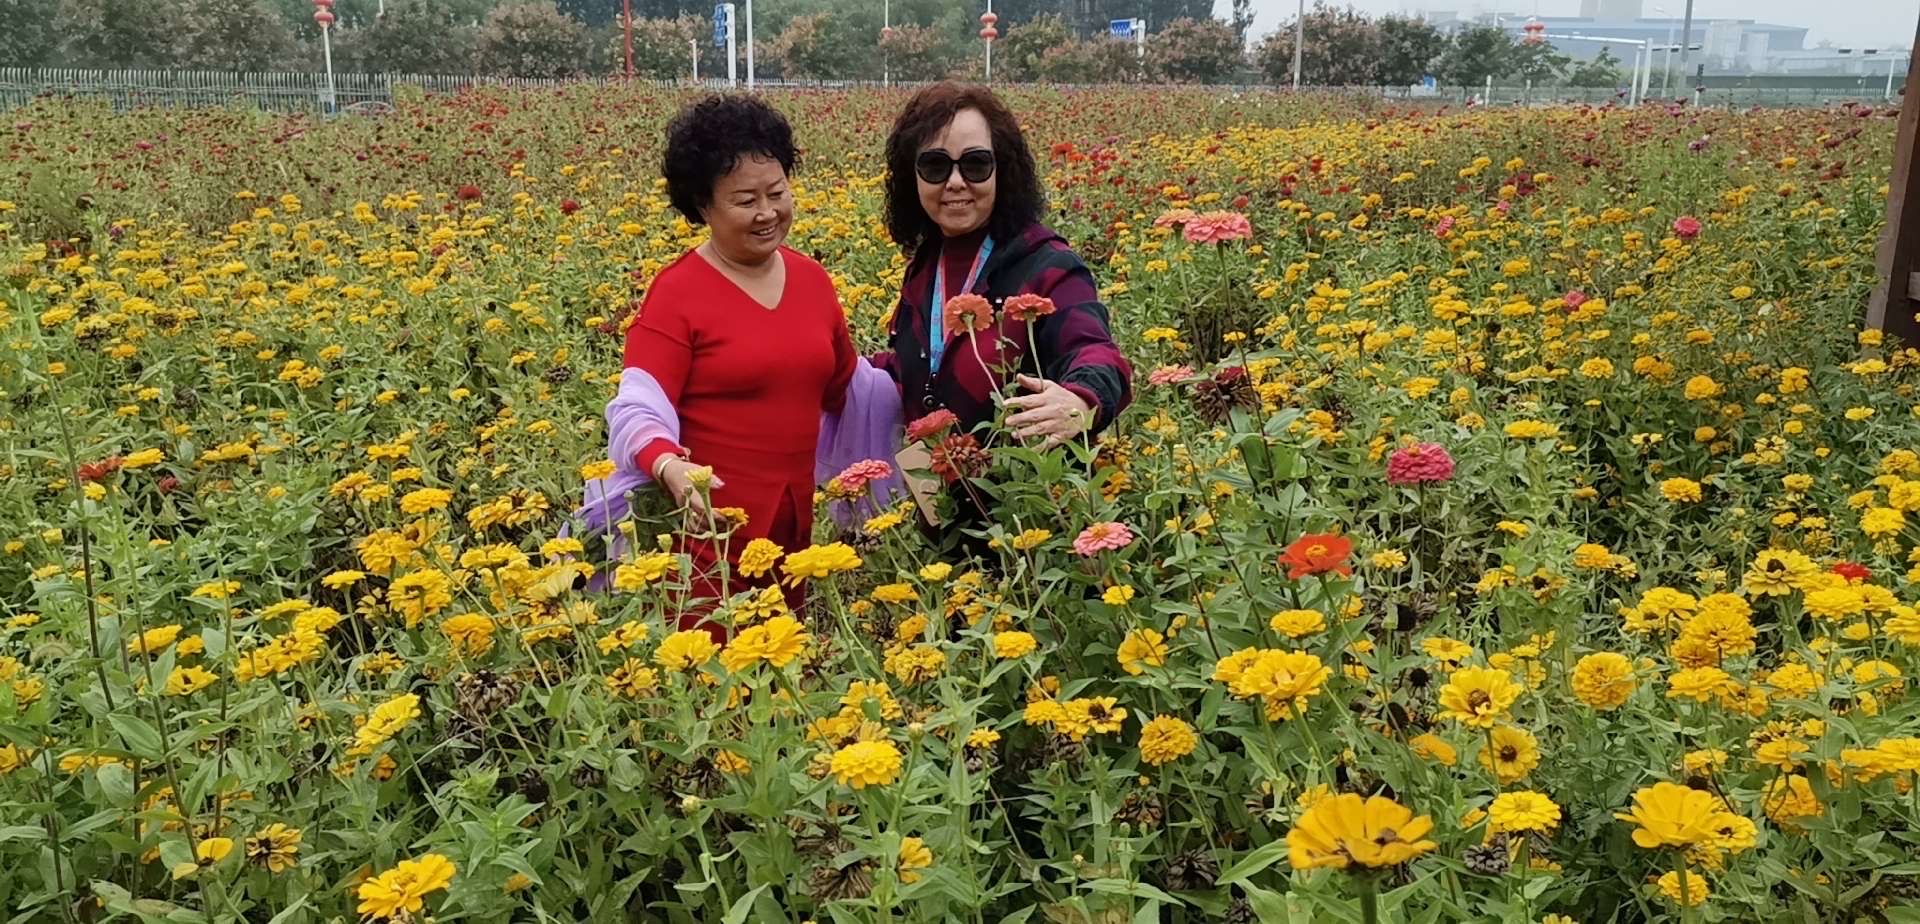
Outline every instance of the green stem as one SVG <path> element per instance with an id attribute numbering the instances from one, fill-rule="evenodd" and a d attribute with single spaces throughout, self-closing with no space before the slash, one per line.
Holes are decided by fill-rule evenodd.
<path id="1" fill-rule="evenodd" d="M 1379 918 L 1377 888 L 1377 881 L 1371 873 L 1357 877 L 1359 888 L 1359 901 L 1362 924 L 1378 924 Z"/>

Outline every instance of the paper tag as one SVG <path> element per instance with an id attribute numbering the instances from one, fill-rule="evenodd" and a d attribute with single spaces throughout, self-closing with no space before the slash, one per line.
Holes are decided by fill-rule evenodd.
<path id="1" fill-rule="evenodd" d="M 933 463 L 931 457 L 923 445 L 916 443 L 902 449 L 896 456 L 896 466 L 907 486 L 914 502 L 924 521 L 930 526 L 937 527 L 942 524 L 937 511 L 937 499 L 942 487 L 940 479 L 927 473 Z"/>

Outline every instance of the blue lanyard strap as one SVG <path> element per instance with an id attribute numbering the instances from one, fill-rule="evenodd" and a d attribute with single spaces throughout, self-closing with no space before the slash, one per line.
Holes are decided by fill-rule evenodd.
<path id="1" fill-rule="evenodd" d="M 944 253 L 937 255 L 932 297 L 930 305 L 929 369 L 930 374 L 938 372 L 945 351 L 946 337 L 944 326 L 945 285 L 944 280 Z M 975 285 L 994 246 L 993 239 L 989 235 L 983 241 L 963 286 L 962 293 L 971 292 Z"/>

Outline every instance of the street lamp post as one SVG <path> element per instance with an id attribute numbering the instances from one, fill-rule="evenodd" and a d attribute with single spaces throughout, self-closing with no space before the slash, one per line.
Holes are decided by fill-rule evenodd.
<path id="1" fill-rule="evenodd" d="M 335 111 L 337 102 L 330 46 L 330 27 L 336 18 L 331 8 L 335 0 L 313 0 L 315 11 L 313 15 L 314 21 L 321 27 L 325 74 L 325 87 L 322 103 L 323 112 L 330 115 Z"/>
<path id="2" fill-rule="evenodd" d="M 1293 62 L 1292 86 L 1295 91 L 1300 89 L 1302 77 L 1303 57 L 1305 0 L 1299 0 L 1296 20 L 1295 43 Z"/>
<path id="3" fill-rule="evenodd" d="M 745 0 L 746 30 L 746 67 L 747 87 L 750 93 L 755 87 L 755 64 L 754 31 L 753 0 Z"/>
<path id="4" fill-rule="evenodd" d="M 979 34 L 985 45 L 985 79 L 990 83 L 992 78 L 992 53 L 993 43 L 999 34 L 995 26 L 998 16 L 992 12 L 991 4 L 993 0 L 987 0 L 987 11 L 979 18 L 982 25 Z"/>
<path id="5" fill-rule="evenodd" d="M 883 0 L 883 28 L 881 32 L 881 40 L 883 55 L 883 87 L 890 87 L 890 66 L 891 42 L 894 32 L 890 24 L 890 0 Z"/>
<path id="6" fill-rule="evenodd" d="M 1694 2 L 1690 0 L 1685 0 L 1684 16 L 1680 41 L 1680 69 L 1684 75 L 1688 63 Z"/>

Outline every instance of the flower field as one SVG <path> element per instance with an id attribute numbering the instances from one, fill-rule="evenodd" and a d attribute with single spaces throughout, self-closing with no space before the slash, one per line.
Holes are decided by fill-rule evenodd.
<path id="1" fill-rule="evenodd" d="M 606 458 L 603 406 L 617 384 L 623 327 L 653 274 L 700 238 L 669 210 L 654 158 L 674 93 L 580 89 L 415 98 L 387 116 L 320 121 L 231 110 L 120 112 L 49 99 L 0 118 L 0 544 L 0 905 L 13 921 L 1310 922 L 1920 921 L 1920 698 L 1904 692 L 1920 665 L 1920 356 L 1860 330 L 1889 170 L 1893 119 L 1865 108 L 1734 112 L 1670 109 L 1396 110 L 1366 99 L 1182 92 L 1010 93 L 1044 165 L 1054 224 L 1093 266 L 1136 374 L 1136 403 L 1098 443 L 1043 456 L 986 432 L 979 489 L 997 502 L 985 561 L 943 561 L 904 506 L 835 526 L 872 466 L 824 490 L 814 548 L 749 548 L 741 568 L 808 586 L 806 611 L 752 590 L 724 603 L 732 641 L 676 630 L 674 517 L 640 516 L 626 560 L 605 563 L 560 529 Z M 779 94 L 804 147 L 792 244 L 832 270 L 858 342 L 877 350 L 904 265 L 880 226 L 880 140 L 905 94 L 868 90 Z M 594 570 L 612 570 L 612 591 L 580 589 Z"/>

